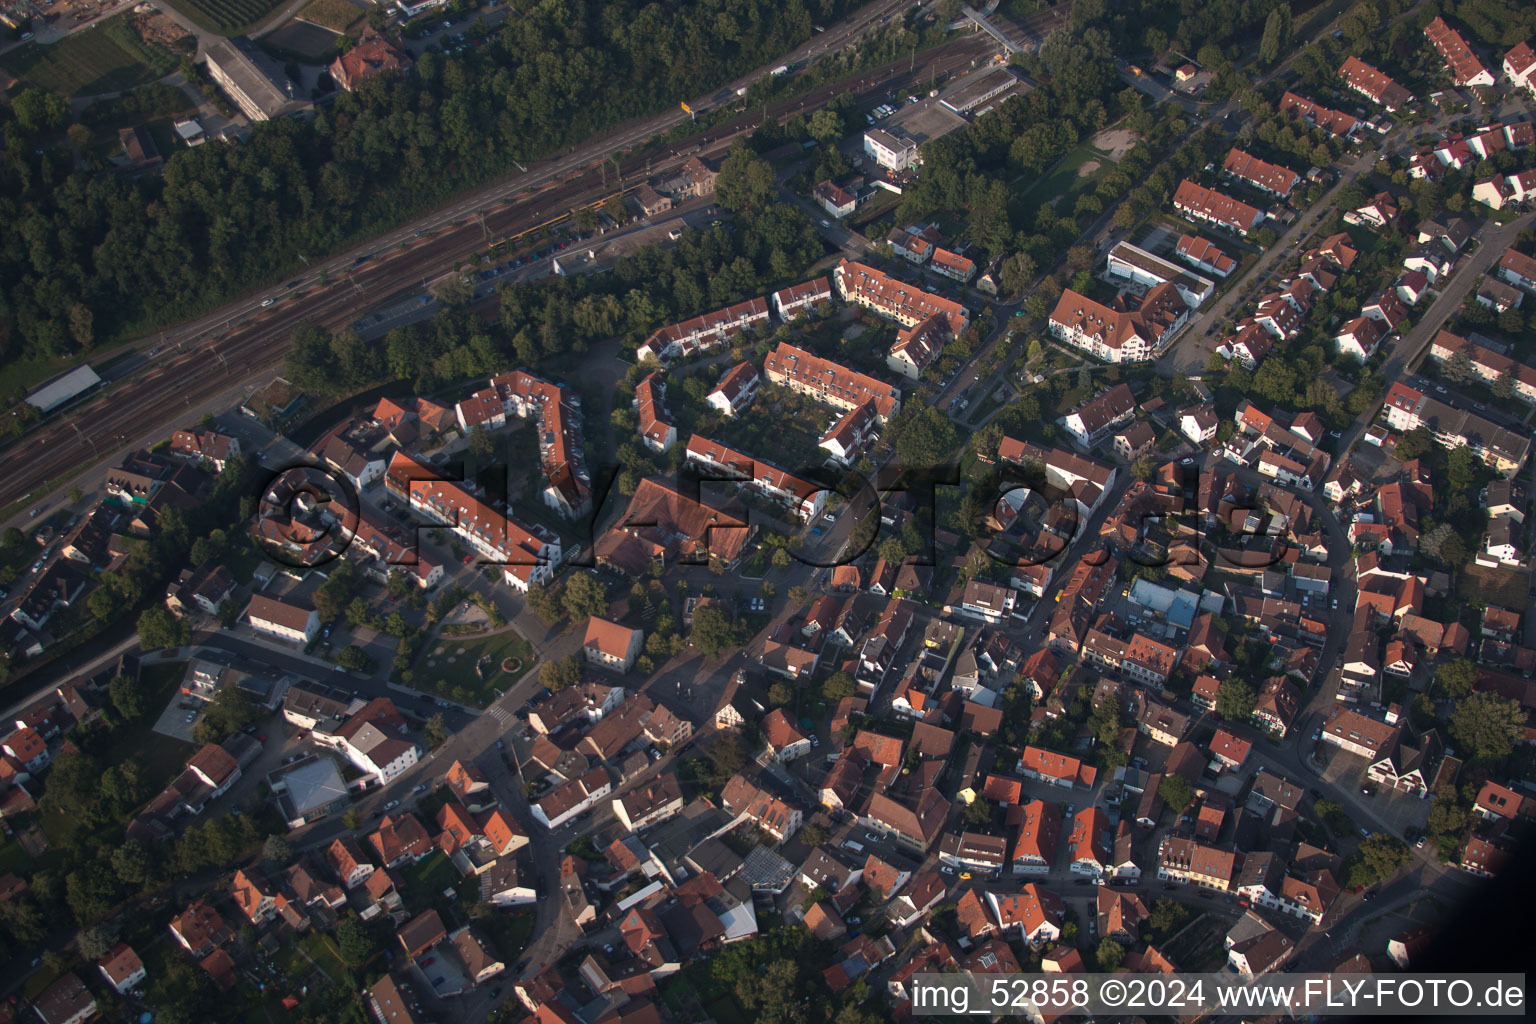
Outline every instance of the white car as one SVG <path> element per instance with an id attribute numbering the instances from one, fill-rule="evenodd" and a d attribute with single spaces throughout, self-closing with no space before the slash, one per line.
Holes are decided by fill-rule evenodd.
<path id="1" fill-rule="evenodd" d="M 270 307 L 275 304 L 275 299 L 271 297 L 268 297 L 261 302 L 261 307 L 264 308 Z"/>

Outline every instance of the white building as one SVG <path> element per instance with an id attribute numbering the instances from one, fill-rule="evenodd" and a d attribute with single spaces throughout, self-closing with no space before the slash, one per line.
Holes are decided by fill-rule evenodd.
<path id="1" fill-rule="evenodd" d="M 877 128 L 866 132 L 864 136 L 864 152 L 879 165 L 897 171 L 902 171 L 921 162 L 917 144 L 909 138 L 899 137 L 891 132 Z"/>
<path id="2" fill-rule="evenodd" d="M 1162 284 L 1173 284 L 1186 304 L 1192 309 L 1197 308 L 1210 297 L 1214 290 L 1213 282 L 1176 265 L 1130 243 L 1122 241 L 1113 247 L 1107 257 L 1106 270 L 1109 276 L 1149 289 Z"/>
<path id="3" fill-rule="evenodd" d="M 315 608 L 263 595 L 254 595 L 247 610 L 247 620 L 252 627 L 261 632 L 300 644 L 307 644 L 313 639 L 319 627 L 319 618 Z"/>

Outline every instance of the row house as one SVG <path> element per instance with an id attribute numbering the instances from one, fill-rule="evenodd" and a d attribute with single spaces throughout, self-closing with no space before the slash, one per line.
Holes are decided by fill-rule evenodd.
<path id="1" fill-rule="evenodd" d="M 758 297 L 659 329 L 653 333 L 636 350 L 637 361 L 643 362 L 647 359 L 664 364 L 718 348 L 729 343 L 732 338 L 747 331 L 757 324 L 767 324 L 770 314 L 767 300 Z"/>
<path id="2" fill-rule="evenodd" d="M 1102 809 L 1096 806 L 1090 806 L 1078 812 L 1073 819 L 1072 827 L 1067 840 L 1067 859 L 1070 871 L 1075 874 L 1084 874 L 1099 879 L 1111 868 L 1113 852 L 1113 832 Z"/>
<path id="3" fill-rule="evenodd" d="M 1501 209 L 1505 206 L 1524 202 L 1536 193 L 1536 168 L 1507 175 L 1500 175 L 1474 184 L 1472 192 L 1472 200 L 1482 202 L 1494 210 Z"/>
<path id="4" fill-rule="evenodd" d="M 1528 292 L 1536 292 L 1536 259 L 1529 256 L 1512 247 L 1500 257 L 1495 271 L 1500 280 Z"/>
<path id="5" fill-rule="evenodd" d="M 1505 56 L 1502 63 L 1504 72 L 1511 82 L 1519 88 L 1523 88 L 1536 97 L 1536 52 L 1528 42 L 1521 42 L 1511 49 Z"/>
<path id="6" fill-rule="evenodd" d="M 905 327 L 912 327 L 934 315 L 943 316 L 952 335 L 961 336 L 969 325 L 969 313 L 961 304 L 900 281 L 872 267 L 843 258 L 833 274 L 838 293 L 845 302 L 866 308 Z"/>
<path id="7" fill-rule="evenodd" d="M 887 355 L 887 365 L 892 371 L 914 380 L 918 379 L 926 369 L 937 361 L 950 335 L 948 319 L 936 313 L 914 325 L 900 330 Z"/>
<path id="8" fill-rule="evenodd" d="M 1449 67 L 1453 83 L 1459 87 L 1485 86 L 1490 87 L 1495 84 L 1493 73 L 1487 68 L 1461 35 L 1447 24 L 1443 17 L 1438 16 L 1425 26 L 1425 34 Z"/>
<path id="9" fill-rule="evenodd" d="M 636 385 L 633 403 L 637 414 L 638 428 L 642 442 L 652 451 L 664 453 L 677 441 L 677 431 L 665 406 L 665 382 L 659 372 L 651 372 Z"/>
<path id="10" fill-rule="evenodd" d="M 1382 107 L 1391 114 L 1407 104 L 1412 98 L 1411 93 L 1384 73 L 1355 56 L 1349 56 L 1338 69 L 1338 75 L 1349 88 Z"/>
<path id="11" fill-rule="evenodd" d="M 1444 366 L 1460 353 L 1464 353 L 1473 373 L 1486 384 L 1492 385 L 1506 374 L 1512 381 L 1514 395 L 1529 403 L 1536 403 L 1536 368 L 1441 329 L 1432 341 L 1429 355 L 1432 360 Z"/>
<path id="12" fill-rule="evenodd" d="M 763 371 L 770 382 L 809 396 L 815 400 L 845 411 L 855 409 L 867 402 L 871 403 L 882 424 L 899 412 L 901 400 L 900 389 L 816 355 L 802 348 L 781 342 L 766 359 Z"/>
<path id="13" fill-rule="evenodd" d="M 1194 267 L 1222 278 L 1228 277 L 1236 268 L 1238 262 L 1213 243 L 1197 236 L 1185 234 L 1178 239 L 1175 250 L 1178 256 Z"/>
<path id="14" fill-rule="evenodd" d="M 391 493 L 407 501 L 411 508 L 446 526 L 486 561 L 503 566 L 503 581 L 520 592 L 526 592 L 529 584 L 547 582 L 562 557 L 560 539 L 538 525 L 524 526 L 484 502 L 458 482 L 442 479 L 432 468 L 401 452 L 396 452 L 386 474 L 386 486 Z"/>
<path id="15" fill-rule="evenodd" d="M 1336 138 L 1349 138 L 1359 127 L 1361 122 L 1352 115 L 1325 107 L 1292 92 L 1286 91 L 1279 105 L 1279 113 L 1285 117 L 1302 121 L 1310 126 L 1320 128 Z"/>
<path id="16" fill-rule="evenodd" d="M 1026 746 L 1021 756 L 1018 771 L 1023 776 L 1053 785 L 1069 789 L 1075 786 L 1092 787 L 1097 774 L 1097 769 L 1071 756 L 1035 746 Z"/>
<path id="17" fill-rule="evenodd" d="M 1061 812 L 1057 805 L 1037 799 L 1023 805 L 1010 808 L 1008 818 L 1018 822 L 1011 865 L 1014 874 L 1047 874 L 1053 866 L 1062 822 Z"/>
<path id="18" fill-rule="evenodd" d="M 765 499 L 780 505 L 799 522 L 809 522 L 821 515 L 825 507 L 827 490 L 816 484 L 796 477 L 764 461 L 758 460 L 694 433 L 688 442 L 685 458 L 689 465 L 727 475 L 720 477 L 706 475 L 711 480 L 738 481 Z"/>
<path id="19" fill-rule="evenodd" d="M 1400 382 L 1394 382 L 1387 393 L 1382 416 L 1393 431 L 1405 432 L 1424 426 L 1430 430 L 1437 443 L 1449 448 L 1466 447 L 1503 476 L 1512 477 L 1526 460 L 1531 443 L 1530 437 L 1501 427 L 1479 415 L 1446 404 Z"/>
<path id="20" fill-rule="evenodd" d="M 851 465 L 877 433 L 882 420 L 875 402 L 868 401 L 849 409 L 836 421 L 818 441 L 818 448 L 827 453 L 829 457 L 845 467 Z"/>
<path id="21" fill-rule="evenodd" d="M 958 834 L 952 832 L 944 835 L 940 841 L 939 860 L 943 864 L 993 877 L 1000 875 L 1007 862 L 1007 841 L 1004 837 L 966 830 Z"/>
<path id="22" fill-rule="evenodd" d="M 1246 236 L 1263 221 L 1265 214 L 1260 210 L 1213 189 L 1206 188 L 1188 179 L 1184 179 L 1177 188 L 1173 200 L 1174 209 L 1194 220 L 1218 226 L 1241 236 Z"/>
<path id="23" fill-rule="evenodd" d="M 831 303 L 832 291 L 829 279 L 823 276 L 773 292 L 770 298 L 774 311 L 782 322 L 788 323 L 803 315 L 808 315 L 824 303 Z"/>
<path id="24" fill-rule="evenodd" d="M 541 468 L 547 481 L 541 497 L 546 506 L 568 519 L 579 518 L 591 510 L 591 483 L 585 463 L 580 397 L 569 389 L 520 370 L 491 378 L 490 382 L 506 413 L 534 423 L 537 431 Z"/>
<path id="25" fill-rule="evenodd" d="M 171 437 L 170 451 L 174 455 L 204 464 L 218 473 L 222 473 L 230 461 L 242 454 L 239 438 L 212 431 L 174 431 Z"/>
<path id="26" fill-rule="evenodd" d="M 1300 180 L 1300 176 L 1287 168 L 1267 162 L 1235 147 L 1228 152 L 1223 164 L 1223 173 L 1279 198 L 1287 198 Z"/>
<path id="27" fill-rule="evenodd" d="M 760 390 L 761 378 L 753 364 L 749 362 L 741 362 L 727 370 L 706 398 L 706 405 L 721 415 L 727 417 L 733 416 L 749 406 Z"/>
<path id="28" fill-rule="evenodd" d="M 1203 843 L 1191 838 L 1170 833 L 1164 837 L 1159 846 L 1158 857 L 1158 879 L 1179 884 L 1194 884 L 1221 891 L 1230 891 L 1236 884 L 1244 855 L 1238 852 Z"/>
<path id="29" fill-rule="evenodd" d="M 941 247 L 935 247 L 929 263 L 930 269 L 934 272 L 963 284 L 968 282 L 975 273 L 975 263 L 969 258 Z"/>
<path id="30" fill-rule="evenodd" d="M 723 788 L 720 795 L 722 808 L 736 817 L 736 822 L 749 821 L 781 843 L 786 841 L 799 831 L 804 821 L 804 813 L 801 808 L 755 784 L 738 773 Z"/>

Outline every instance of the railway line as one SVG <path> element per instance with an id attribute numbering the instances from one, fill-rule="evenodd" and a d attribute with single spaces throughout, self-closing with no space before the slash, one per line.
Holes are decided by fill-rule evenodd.
<path id="1" fill-rule="evenodd" d="M 636 150 L 619 162 L 618 187 L 603 180 L 601 160 L 565 174 L 546 173 L 543 184 L 514 197 L 506 195 L 507 183 L 454 207 L 459 217 L 435 232 L 399 229 L 371 243 L 372 252 L 349 253 L 327 261 L 330 278 L 323 286 L 313 279 L 267 308 L 250 303 L 167 333 L 159 363 L 12 445 L 4 454 L 8 471 L 0 486 L 0 507 L 34 502 L 75 474 L 152 435 L 164 436 L 181 424 L 194 402 L 267 376 L 284 359 L 293 330 L 310 322 L 336 331 L 350 325 L 387 298 L 423 287 L 469 256 L 495 246 L 508 254 L 530 233 L 560 226 L 578 207 L 599 207 L 615 194 L 631 192 L 645 177 L 674 169 L 695 153 L 716 154 L 760 125 L 764 111 L 754 109 L 706 130 L 670 152 Z M 814 109 L 846 91 L 869 98 L 976 65 L 996 50 L 991 38 L 978 34 L 955 39 L 929 52 L 921 63 L 908 58 L 813 89 L 807 94 L 766 106 L 766 113 L 779 119 Z M 878 12 L 862 24 L 879 20 Z"/>

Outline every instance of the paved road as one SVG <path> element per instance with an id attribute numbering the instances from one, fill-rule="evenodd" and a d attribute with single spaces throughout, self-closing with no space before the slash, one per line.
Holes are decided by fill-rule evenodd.
<path id="1" fill-rule="evenodd" d="M 1462 258 L 1430 306 L 1417 316 L 1407 335 L 1396 336 L 1388 342 L 1388 358 L 1381 369 L 1388 384 L 1400 379 L 1427 349 L 1430 342 L 1446 321 L 1458 311 L 1485 271 L 1501 257 L 1521 231 L 1536 221 L 1536 212 L 1528 212 L 1503 225 L 1485 227 L 1477 236 L 1479 247 L 1468 256 Z M 1363 413 L 1345 430 L 1340 446 L 1340 451 L 1346 451 L 1359 441 L 1380 410 L 1374 406 Z"/>
<path id="2" fill-rule="evenodd" d="M 218 311 L 147 340 L 97 354 L 104 361 L 131 349 L 151 348 L 159 356 L 134 378 L 115 384 L 113 390 L 39 426 L 21 441 L 3 446 L 10 471 L 0 485 L 0 505 L 39 498 L 71 481 L 58 475 L 95 464 L 123 447 L 162 436 L 193 412 L 194 396 L 218 395 L 223 402 L 243 397 L 277 372 L 294 329 L 307 322 L 340 329 L 381 303 L 421 293 L 438 273 L 486 246 L 487 239 L 501 238 L 545 222 L 579 204 L 613 194 L 597 169 L 613 153 L 621 160 L 626 181 L 682 163 L 694 153 L 712 151 L 757 128 L 760 112 L 749 110 L 665 158 L 630 152 L 674 126 L 682 113 L 631 123 L 509 180 L 496 183 L 313 268 L 272 291 L 250 295 Z M 942 45 L 929 55 L 929 65 L 913 71 L 904 60 L 818 88 L 805 96 L 769 106 L 770 113 L 781 118 L 813 108 L 848 90 L 883 92 L 902 83 L 969 66 L 985 49 L 984 41 L 966 38 Z M 888 4 L 861 12 L 845 32 L 868 26 Z"/>

